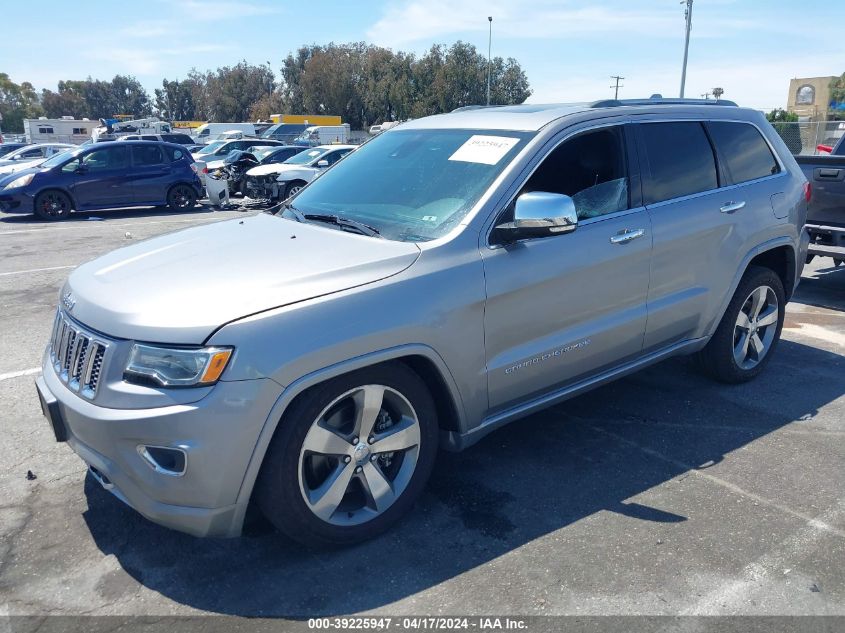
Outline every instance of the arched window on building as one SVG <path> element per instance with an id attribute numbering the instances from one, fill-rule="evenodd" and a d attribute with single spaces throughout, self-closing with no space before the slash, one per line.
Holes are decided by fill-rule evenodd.
<path id="1" fill-rule="evenodd" d="M 813 105 L 815 100 L 815 90 L 813 86 L 809 85 L 803 85 L 797 90 L 796 97 L 796 105 Z"/>

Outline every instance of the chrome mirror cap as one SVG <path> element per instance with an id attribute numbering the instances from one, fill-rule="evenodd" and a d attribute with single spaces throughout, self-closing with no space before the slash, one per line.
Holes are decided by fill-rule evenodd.
<path id="1" fill-rule="evenodd" d="M 545 192 L 528 192 L 520 195 L 515 202 L 513 221 L 497 225 L 495 229 L 503 241 L 514 241 L 527 238 L 552 236 L 571 232 L 575 230 L 578 222 L 575 204 L 571 197 L 561 194 Z"/>

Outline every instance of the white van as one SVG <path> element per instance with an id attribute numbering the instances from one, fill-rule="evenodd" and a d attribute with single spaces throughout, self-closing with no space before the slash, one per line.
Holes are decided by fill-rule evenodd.
<path id="1" fill-rule="evenodd" d="M 206 123 L 201 125 L 195 130 L 194 137 L 198 143 L 206 143 L 217 138 L 221 134 L 237 131 L 241 132 L 246 136 L 255 136 L 255 128 L 253 123 Z"/>
<path id="2" fill-rule="evenodd" d="M 295 144 L 306 144 L 311 146 L 348 143 L 350 132 L 350 125 L 346 123 L 338 126 L 313 126 L 309 127 L 298 137 L 294 141 Z"/>

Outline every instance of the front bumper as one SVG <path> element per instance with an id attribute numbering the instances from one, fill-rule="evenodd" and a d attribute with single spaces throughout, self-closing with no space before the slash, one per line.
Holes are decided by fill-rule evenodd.
<path id="1" fill-rule="evenodd" d="M 67 443 L 92 469 L 94 476 L 104 487 L 148 519 L 168 527 L 198 536 L 237 536 L 240 532 L 249 494 L 241 496 L 241 485 L 258 437 L 281 390 L 276 383 L 268 379 L 220 382 L 198 402 L 145 409 L 117 409 L 98 406 L 74 393 L 57 376 L 46 353 L 43 374 L 36 382 L 43 399 L 53 401 L 64 422 Z M 175 447 L 184 451 L 188 460 L 185 471 L 180 477 L 157 471 L 140 455 L 139 446 Z"/>
<path id="2" fill-rule="evenodd" d="M 280 188 L 275 179 L 277 175 L 268 176 L 246 176 L 245 189 L 244 193 L 249 197 L 255 199 L 268 199 L 273 200 L 278 198 L 280 194 Z"/>
<path id="3" fill-rule="evenodd" d="M 7 213 L 19 213 L 30 214 L 34 212 L 34 198 L 23 190 L 21 189 L 4 190 L 0 189 L 0 211 Z"/>

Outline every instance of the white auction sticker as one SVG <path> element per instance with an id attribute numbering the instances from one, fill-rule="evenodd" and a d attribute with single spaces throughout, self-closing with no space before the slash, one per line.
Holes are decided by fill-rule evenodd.
<path id="1" fill-rule="evenodd" d="M 519 140 L 518 138 L 484 135 L 473 135 L 449 157 L 449 160 L 494 165 L 500 161 L 504 156 Z"/>

